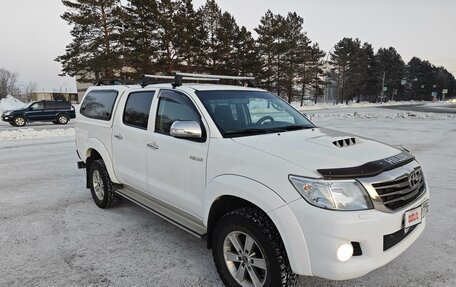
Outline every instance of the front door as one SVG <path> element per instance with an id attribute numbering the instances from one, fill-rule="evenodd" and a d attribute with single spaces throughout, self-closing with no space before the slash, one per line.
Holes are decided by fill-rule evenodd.
<path id="1" fill-rule="evenodd" d="M 42 102 L 37 102 L 31 105 L 29 109 L 30 110 L 26 112 L 27 119 L 31 121 L 41 121 L 44 113 L 44 102 L 40 101 Z"/>
<path id="2" fill-rule="evenodd" d="M 113 160 L 116 167 L 116 176 L 120 179 L 122 183 L 144 192 L 148 192 L 147 177 L 147 159 L 146 155 L 147 151 L 148 129 L 149 116 L 152 102 L 155 92 L 154 90 L 146 90 L 148 91 L 133 92 L 120 100 L 113 126 L 112 142 L 113 154 Z"/>
<path id="3" fill-rule="evenodd" d="M 154 131 L 149 134 L 148 141 L 148 164 L 149 192 L 155 197 L 191 214 L 202 219 L 203 209 L 203 198 L 205 186 L 205 176 L 208 145 L 208 138 L 202 117 L 189 97 L 183 93 L 172 90 L 162 90 L 159 96 L 156 111 L 156 115 Z M 176 138 L 170 135 L 170 127 L 174 121 L 198 121 L 203 130 L 203 138 L 195 140 Z"/>

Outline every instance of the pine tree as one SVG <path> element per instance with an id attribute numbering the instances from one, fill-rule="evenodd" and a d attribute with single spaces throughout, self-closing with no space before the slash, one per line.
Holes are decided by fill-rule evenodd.
<path id="1" fill-rule="evenodd" d="M 274 15 L 269 9 L 265 14 L 260 20 L 260 23 L 257 28 L 254 29 L 258 36 L 257 42 L 258 52 L 260 59 L 261 63 L 260 72 L 257 77 L 259 86 L 267 90 L 272 91 L 274 86 L 274 76 L 276 72 L 275 57 L 275 53 L 273 48 L 275 44 L 276 37 L 276 33 L 277 29 L 275 27 Z"/>
<path id="2" fill-rule="evenodd" d="M 380 92 L 381 90 L 381 84 L 383 80 L 383 74 L 385 77 L 385 86 L 387 90 L 385 94 L 394 99 L 395 95 L 398 95 L 398 99 L 403 96 L 404 90 L 402 85 L 402 81 L 405 77 L 405 64 L 400 55 L 393 46 L 388 48 L 380 48 L 377 53 L 376 58 L 376 66 L 378 77 L 378 81 L 380 84 Z"/>
<path id="3" fill-rule="evenodd" d="M 236 65 L 236 57 L 235 48 L 239 33 L 239 28 L 233 16 L 227 12 L 224 12 L 220 18 L 219 25 L 216 30 L 216 34 L 218 45 L 216 52 L 216 60 L 217 64 L 212 67 L 212 70 L 217 74 L 224 74 L 237 75 L 238 73 Z"/>
<path id="4" fill-rule="evenodd" d="M 123 50 L 124 58 L 124 67 L 132 68 L 127 71 L 131 78 L 135 79 L 142 74 L 152 74 L 158 72 L 159 68 L 157 64 L 158 56 L 159 41 L 157 32 L 158 26 L 157 20 L 158 18 L 158 9 L 156 1 L 146 0 L 130 0 L 124 11 L 124 29 L 122 34 L 122 38 L 124 46 Z"/>
<path id="5" fill-rule="evenodd" d="M 408 99 L 417 100 L 431 100 L 431 94 L 433 91 L 433 87 L 434 83 L 433 74 L 434 67 L 429 61 L 422 60 L 417 57 L 413 57 L 409 62 L 406 67 L 406 76 L 409 86 L 407 91 L 407 95 Z"/>
<path id="6" fill-rule="evenodd" d="M 309 38 L 305 35 L 300 38 L 296 48 L 297 52 L 297 61 L 298 65 L 297 69 L 298 75 L 298 84 L 300 87 L 300 105 L 303 106 L 304 99 L 307 86 L 310 84 L 312 76 L 311 68 L 312 56 L 312 51 L 311 42 Z"/>
<path id="7" fill-rule="evenodd" d="M 179 0 L 178 4 L 176 16 L 174 21 L 174 25 L 179 28 L 177 32 L 178 33 L 177 42 L 177 52 L 182 69 L 188 72 L 196 71 L 199 72 L 203 72 L 200 66 L 204 65 L 204 56 L 203 42 L 206 37 L 203 25 L 203 16 L 200 10 L 195 12 L 192 0 Z"/>
<path id="8" fill-rule="evenodd" d="M 316 105 L 319 96 L 323 95 L 325 82 L 322 78 L 324 72 L 323 69 L 323 59 L 326 54 L 323 50 L 320 49 L 318 44 L 316 43 L 312 45 L 311 52 L 310 65 L 309 74 L 311 75 L 309 84 L 312 88 L 314 95 L 314 101 Z"/>
<path id="9" fill-rule="evenodd" d="M 219 38 L 219 30 L 222 14 L 221 10 L 215 1 L 216 0 L 207 0 L 206 4 L 199 9 L 199 13 L 203 15 L 203 29 L 206 36 L 203 40 L 202 45 L 204 51 L 204 56 L 203 60 L 204 64 L 209 73 L 214 71 L 213 67 L 217 67 L 220 63 L 220 58 L 218 54 L 218 49 L 221 44 Z"/>
<path id="10" fill-rule="evenodd" d="M 158 2 L 158 15 L 157 19 L 158 27 L 157 32 L 158 36 L 159 50 L 158 64 L 161 71 L 167 74 L 172 74 L 172 72 L 179 68 L 179 57 L 178 53 L 179 39 L 179 32 L 180 28 L 175 25 L 177 17 L 178 5 L 181 3 L 170 0 L 162 0 Z"/>
<path id="11" fill-rule="evenodd" d="M 371 101 L 375 100 L 380 88 L 376 58 L 372 45 L 366 42 L 360 49 L 359 54 L 357 61 L 358 62 L 357 67 L 359 71 L 360 79 L 360 83 L 358 88 L 357 97 L 357 102 L 360 102 L 362 100 L 367 100 Z"/>
<path id="12" fill-rule="evenodd" d="M 289 13 L 282 23 L 283 27 L 282 28 L 284 41 L 282 42 L 283 46 L 283 54 L 284 56 L 282 61 L 283 88 L 286 92 L 287 97 L 289 102 L 291 103 L 294 93 L 294 89 L 296 84 L 296 80 L 299 75 L 298 70 L 298 61 L 300 54 L 297 48 L 302 41 L 302 39 L 306 37 L 305 33 L 303 31 L 303 25 L 304 21 L 302 17 L 298 16 L 296 12 L 292 13 Z"/>
<path id="13" fill-rule="evenodd" d="M 102 76 L 109 78 L 114 77 L 122 65 L 121 57 L 121 49 L 120 32 L 122 28 L 121 15 L 122 14 L 119 0 L 63 0 L 62 2 L 68 9 L 62 16 L 63 20 L 67 21 L 69 25 L 73 25 L 71 32 L 73 40 L 66 48 L 66 53 L 54 59 L 62 65 L 62 76 L 66 75 L 73 76 L 78 75 L 81 81 L 90 81 L 97 80 Z"/>
<path id="14" fill-rule="evenodd" d="M 338 101 L 342 102 L 345 101 L 346 103 L 353 98 L 360 84 L 360 71 L 357 65 L 357 59 L 359 55 L 361 43 L 360 43 L 359 39 L 344 38 L 336 44 L 333 51 L 330 55 L 331 59 L 330 63 L 332 64 L 338 76 Z"/>
<path id="15" fill-rule="evenodd" d="M 240 29 L 235 42 L 234 45 L 235 50 L 233 60 L 234 65 L 234 69 L 238 72 L 239 75 L 250 75 L 255 76 L 259 73 L 260 69 L 260 58 L 257 51 L 256 43 L 251 34 L 243 25 Z"/>

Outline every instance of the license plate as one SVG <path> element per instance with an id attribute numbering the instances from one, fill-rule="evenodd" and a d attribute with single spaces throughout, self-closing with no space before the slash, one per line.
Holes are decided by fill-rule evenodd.
<path id="1" fill-rule="evenodd" d="M 422 216 L 422 206 L 420 206 L 418 207 L 413 209 L 406 212 L 405 213 L 404 229 L 406 229 L 406 230 L 410 227 L 418 224 L 421 223 L 421 218 L 422 220 L 421 214 Z"/>

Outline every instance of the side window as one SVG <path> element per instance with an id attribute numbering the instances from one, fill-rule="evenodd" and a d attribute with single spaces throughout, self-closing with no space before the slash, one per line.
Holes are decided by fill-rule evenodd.
<path id="1" fill-rule="evenodd" d="M 32 110 L 42 110 L 44 109 L 44 105 L 43 102 L 38 102 L 34 104 L 31 107 Z"/>
<path id="2" fill-rule="evenodd" d="M 53 103 L 55 102 L 45 102 L 45 109 L 55 109 L 57 108 L 55 104 Z"/>
<path id="3" fill-rule="evenodd" d="M 160 97 L 156 119 L 155 126 L 155 132 L 165 134 L 170 134 L 170 129 L 172 124 L 176 121 L 196 121 L 201 124 L 201 120 L 200 116 L 192 102 L 184 94 L 174 91 L 165 90 L 161 92 Z"/>
<path id="4" fill-rule="evenodd" d="M 154 95 L 154 91 L 149 91 L 145 92 L 137 92 L 131 93 L 128 97 L 125 107 L 123 115 L 123 123 L 130 126 L 139 128 L 147 130 L 148 121 L 149 117 L 150 109 L 152 101 Z"/>
<path id="5" fill-rule="evenodd" d="M 81 105 L 80 112 L 83 115 L 87 117 L 102 120 L 109 121 L 111 118 L 113 109 L 118 93 L 117 91 L 107 90 L 109 91 L 93 91 L 88 94 Z"/>

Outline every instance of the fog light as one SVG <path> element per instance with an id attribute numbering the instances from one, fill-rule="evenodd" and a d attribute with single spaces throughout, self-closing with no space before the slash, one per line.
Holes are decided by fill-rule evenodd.
<path id="1" fill-rule="evenodd" d="M 337 257 L 340 261 L 344 262 L 348 260 L 352 257 L 353 253 L 353 246 L 350 244 L 343 244 L 338 248 L 337 253 Z"/>

